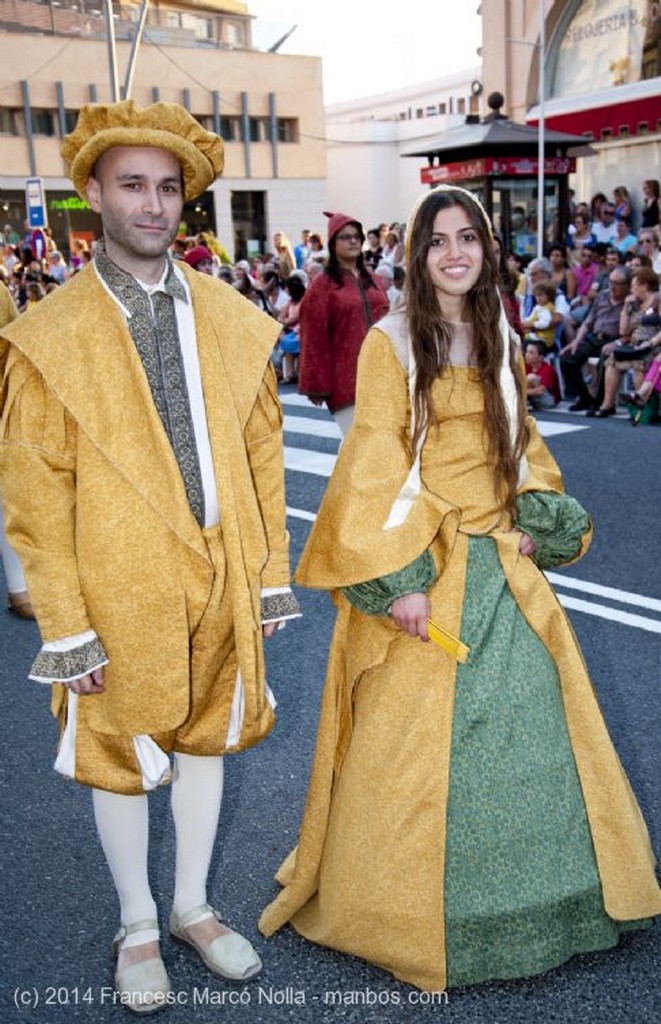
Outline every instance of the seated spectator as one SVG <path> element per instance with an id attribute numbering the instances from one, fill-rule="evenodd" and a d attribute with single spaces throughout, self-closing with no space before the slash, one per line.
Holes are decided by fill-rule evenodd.
<path id="1" fill-rule="evenodd" d="M 529 407 L 534 410 L 549 409 L 555 407 L 561 399 L 559 381 L 554 367 L 545 360 L 546 347 L 542 341 L 531 341 L 526 344 L 525 351 L 526 381 L 526 394 Z"/>
<path id="2" fill-rule="evenodd" d="M 646 228 L 639 231 L 638 242 L 638 253 L 648 256 L 651 261 L 653 269 L 657 274 L 661 274 L 661 252 L 659 248 L 659 243 L 657 229 L 653 228 Z"/>
<path id="3" fill-rule="evenodd" d="M 67 266 L 61 254 L 58 250 L 52 250 L 47 257 L 47 274 L 50 279 L 60 285 L 65 283 L 69 276 Z"/>
<path id="4" fill-rule="evenodd" d="M 549 352 L 554 346 L 555 329 L 554 320 L 555 310 L 556 288 L 552 281 L 546 280 L 535 284 L 533 288 L 534 305 L 529 316 L 522 320 L 525 341 L 541 341 Z"/>
<path id="5" fill-rule="evenodd" d="M 263 291 L 255 286 L 249 272 L 249 264 L 245 261 L 239 261 L 236 266 L 235 271 L 235 278 L 233 285 L 243 296 L 264 311 L 270 313 L 271 311 L 268 301 Z"/>
<path id="6" fill-rule="evenodd" d="M 278 320 L 280 313 L 290 300 L 290 296 L 285 288 L 282 277 L 278 270 L 273 267 L 268 265 L 263 269 L 261 282 L 263 295 L 267 302 L 268 308 L 268 312 Z"/>
<path id="7" fill-rule="evenodd" d="M 638 388 L 633 392 L 624 392 L 621 397 L 624 402 L 630 405 L 634 405 L 639 409 L 643 409 L 649 400 L 653 392 L 657 392 L 661 402 L 661 343 L 659 348 L 653 358 L 642 382 Z"/>
<path id="8" fill-rule="evenodd" d="M 574 231 L 570 233 L 568 245 L 569 249 L 569 260 L 572 267 L 578 264 L 581 250 L 585 245 L 595 243 L 596 239 L 592 231 L 590 218 L 588 214 L 578 209 L 574 218 Z"/>
<path id="9" fill-rule="evenodd" d="M 659 278 L 651 268 L 642 268 L 633 274 L 630 293 L 625 299 L 620 317 L 620 336 L 617 341 L 606 344 L 602 348 L 600 368 L 603 376 L 603 400 L 593 413 L 596 418 L 604 418 L 616 413 L 617 398 L 622 379 L 628 371 L 633 370 L 636 376 L 636 385 L 640 385 L 661 343 L 661 319 L 659 303 Z"/>
<path id="10" fill-rule="evenodd" d="M 282 383 L 292 383 L 297 381 L 298 359 L 300 351 L 300 334 L 299 329 L 300 305 L 305 295 L 306 287 L 299 273 L 295 272 L 285 280 L 284 287 L 289 297 L 288 301 L 280 311 L 277 318 L 283 325 L 283 332 L 278 341 L 278 347 L 282 354 Z"/>
<path id="11" fill-rule="evenodd" d="M 565 247 L 558 243 L 550 246 L 548 252 L 548 257 L 553 268 L 552 279 L 557 289 L 564 294 L 570 304 L 576 294 L 577 285 L 575 276 L 573 270 L 568 267 Z"/>
<path id="12" fill-rule="evenodd" d="M 609 202 L 605 202 L 601 204 L 599 217 L 592 224 L 592 231 L 597 241 L 609 245 L 614 243 L 616 239 L 615 218 L 615 206 Z"/>
<path id="13" fill-rule="evenodd" d="M 594 301 L 587 316 L 581 325 L 574 339 L 560 351 L 561 362 L 566 394 L 576 398 L 569 411 L 585 411 L 593 408 L 594 403 L 583 378 L 582 367 L 589 358 L 599 356 L 602 348 L 607 342 L 616 340 L 620 333 L 620 318 L 629 289 L 630 275 L 629 269 L 622 266 L 614 269 L 610 274 L 608 290 L 600 291 Z"/>
<path id="14" fill-rule="evenodd" d="M 529 291 L 525 298 L 522 308 L 522 321 L 530 316 L 534 303 L 533 289 L 540 282 L 547 281 L 552 283 L 553 269 L 551 262 L 545 257 L 531 260 L 527 268 L 527 275 Z M 570 306 L 564 294 L 556 290 L 555 299 L 555 310 L 552 321 L 554 329 L 561 328 L 565 334 L 569 325 Z"/>
<path id="15" fill-rule="evenodd" d="M 627 253 L 635 251 L 638 243 L 636 235 L 632 233 L 629 224 L 623 220 L 616 220 L 616 235 L 615 246 L 620 254 L 624 257 Z"/>

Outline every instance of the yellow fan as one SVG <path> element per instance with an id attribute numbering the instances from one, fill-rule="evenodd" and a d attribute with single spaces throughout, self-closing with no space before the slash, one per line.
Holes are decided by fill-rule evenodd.
<path id="1" fill-rule="evenodd" d="M 470 648 L 454 635 L 430 619 L 427 620 L 429 638 L 451 656 L 461 663 L 465 663 L 470 652 Z"/>

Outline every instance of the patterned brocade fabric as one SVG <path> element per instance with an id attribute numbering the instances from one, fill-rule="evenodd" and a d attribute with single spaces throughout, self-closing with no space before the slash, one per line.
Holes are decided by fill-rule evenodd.
<path id="1" fill-rule="evenodd" d="M 577 501 L 568 495 L 554 492 L 541 492 L 531 491 L 519 495 L 516 500 L 516 525 L 533 539 L 536 545 L 536 550 L 532 558 L 540 569 L 549 569 L 567 562 L 576 556 L 581 547 L 582 538 L 589 528 L 589 517 L 587 513 Z"/>
<path id="2" fill-rule="evenodd" d="M 300 605 L 291 590 L 282 593 L 263 595 L 261 601 L 261 607 L 262 623 L 270 622 L 293 618 L 302 616 Z"/>
<path id="3" fill-rule="evenodd" d="M 122 270 L 107 256 L 103 243 L 99 243 L 95 256 L 95 265 L 104 283 L 130 313 L 127 325 L 145 370 L 155 404 L 178 463 L 184 482 L 190 506 L 199 524 L 204 527 L 205 510 L 203 486 L 182 356 L 178 333 L 174 300 L 188 301 L 186 290 L 176 276 L 170 262 L 164 285 L 165 291 L 154 292 L 151 299 L 131 275 Z"/>
<path id="4" fill-rule="evenodd" d="M 100 639 L 96 638 L 69 651 L 60 652 L 41 650 L 33 663 L 28 676 L 33 679 L 64 682 L 76 679 L 107 663 L 108 658 Z"/>
<path id="5" fill-rule="evenodd" d="M 437 574 L 432 554 L 427 550 L 411 563 L 403 568 L 376 579 L 353 585 L 342 589 L 342 592 L 352 605 L 364 614 L 373 615 L 387 615 L 392 604 L 395 600 L 410 593 L 425 593 L 435 580 Z"/>

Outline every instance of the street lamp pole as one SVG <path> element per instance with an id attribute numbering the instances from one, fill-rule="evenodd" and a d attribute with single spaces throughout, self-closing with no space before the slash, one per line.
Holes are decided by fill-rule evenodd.
<path id="1" fill-rule="evenodd" d="M 544 189 L 545 167 L 545 68 L 545 27 L 544 0 L 539 0 L 539 14 L 540 26 L 538 55 L 539 71 L 538 103 L 539 107 L 538 130 L 538 203 L 537 226 L 537 258 L 543 257 L 545 233 L 545 196 Z"/>
<path id="2" fill-rule="evenodd" d="M 115 103 L 119 101 L 119 88 L 116 47 L 114 25 L 114 16 L 112 0 L 105 0 L 104 5 L 106 23 L 110 84 L 111 102 Z"/>

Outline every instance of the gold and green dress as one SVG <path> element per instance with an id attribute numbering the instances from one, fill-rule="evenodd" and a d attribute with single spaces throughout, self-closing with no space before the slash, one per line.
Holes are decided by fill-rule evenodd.
<path id="1" fill-rule="evenodd" d="M 343 447 L 297 573 L 299 583 L 332 590 L 338 611 L 325 686 L 315 756 L 298 846 L 286 859 L 276 877 L 284 888 L 262 915 L 259 928 L 268 936 L 288 921 L 307 939 L 367 959 L 413 985 L 429 990 L 544 972 L 578 952 L 614 946 L 621 930 L 661 912 L 661 898 L 646 826 L 609 736 L 571 626 L 541 568 L 519 552 L 519 534 L 498 506 L 486 451 L 483 393 L 475 368 L 454 364 L 434 384 L 433 401 L 440 426 L 429 430 L 421 455 L 421 486 L 402 525 L 383 529 L 411 468 L 407 374 L 387 329 L 389 318 L 369 333 L 361 353 L 355 423 Z M 436 645 L 409 637 L 385 615 L 364 614 L 353 602 L 360 585 L 420 564 L 427 551 L 433 556 L 435 579 L 428 588 L 433 618 L 471 646 L 468 662 L 460 666 Z M 561 475 L 531 419 L 527 477 L 517 507 L 534 521 L 526 528 L 556 563 L 565 545 L 564 561 L 581 554 L 590 540 L 587 518 L 576 536 L 576 516 L 567 530 Z"/>

